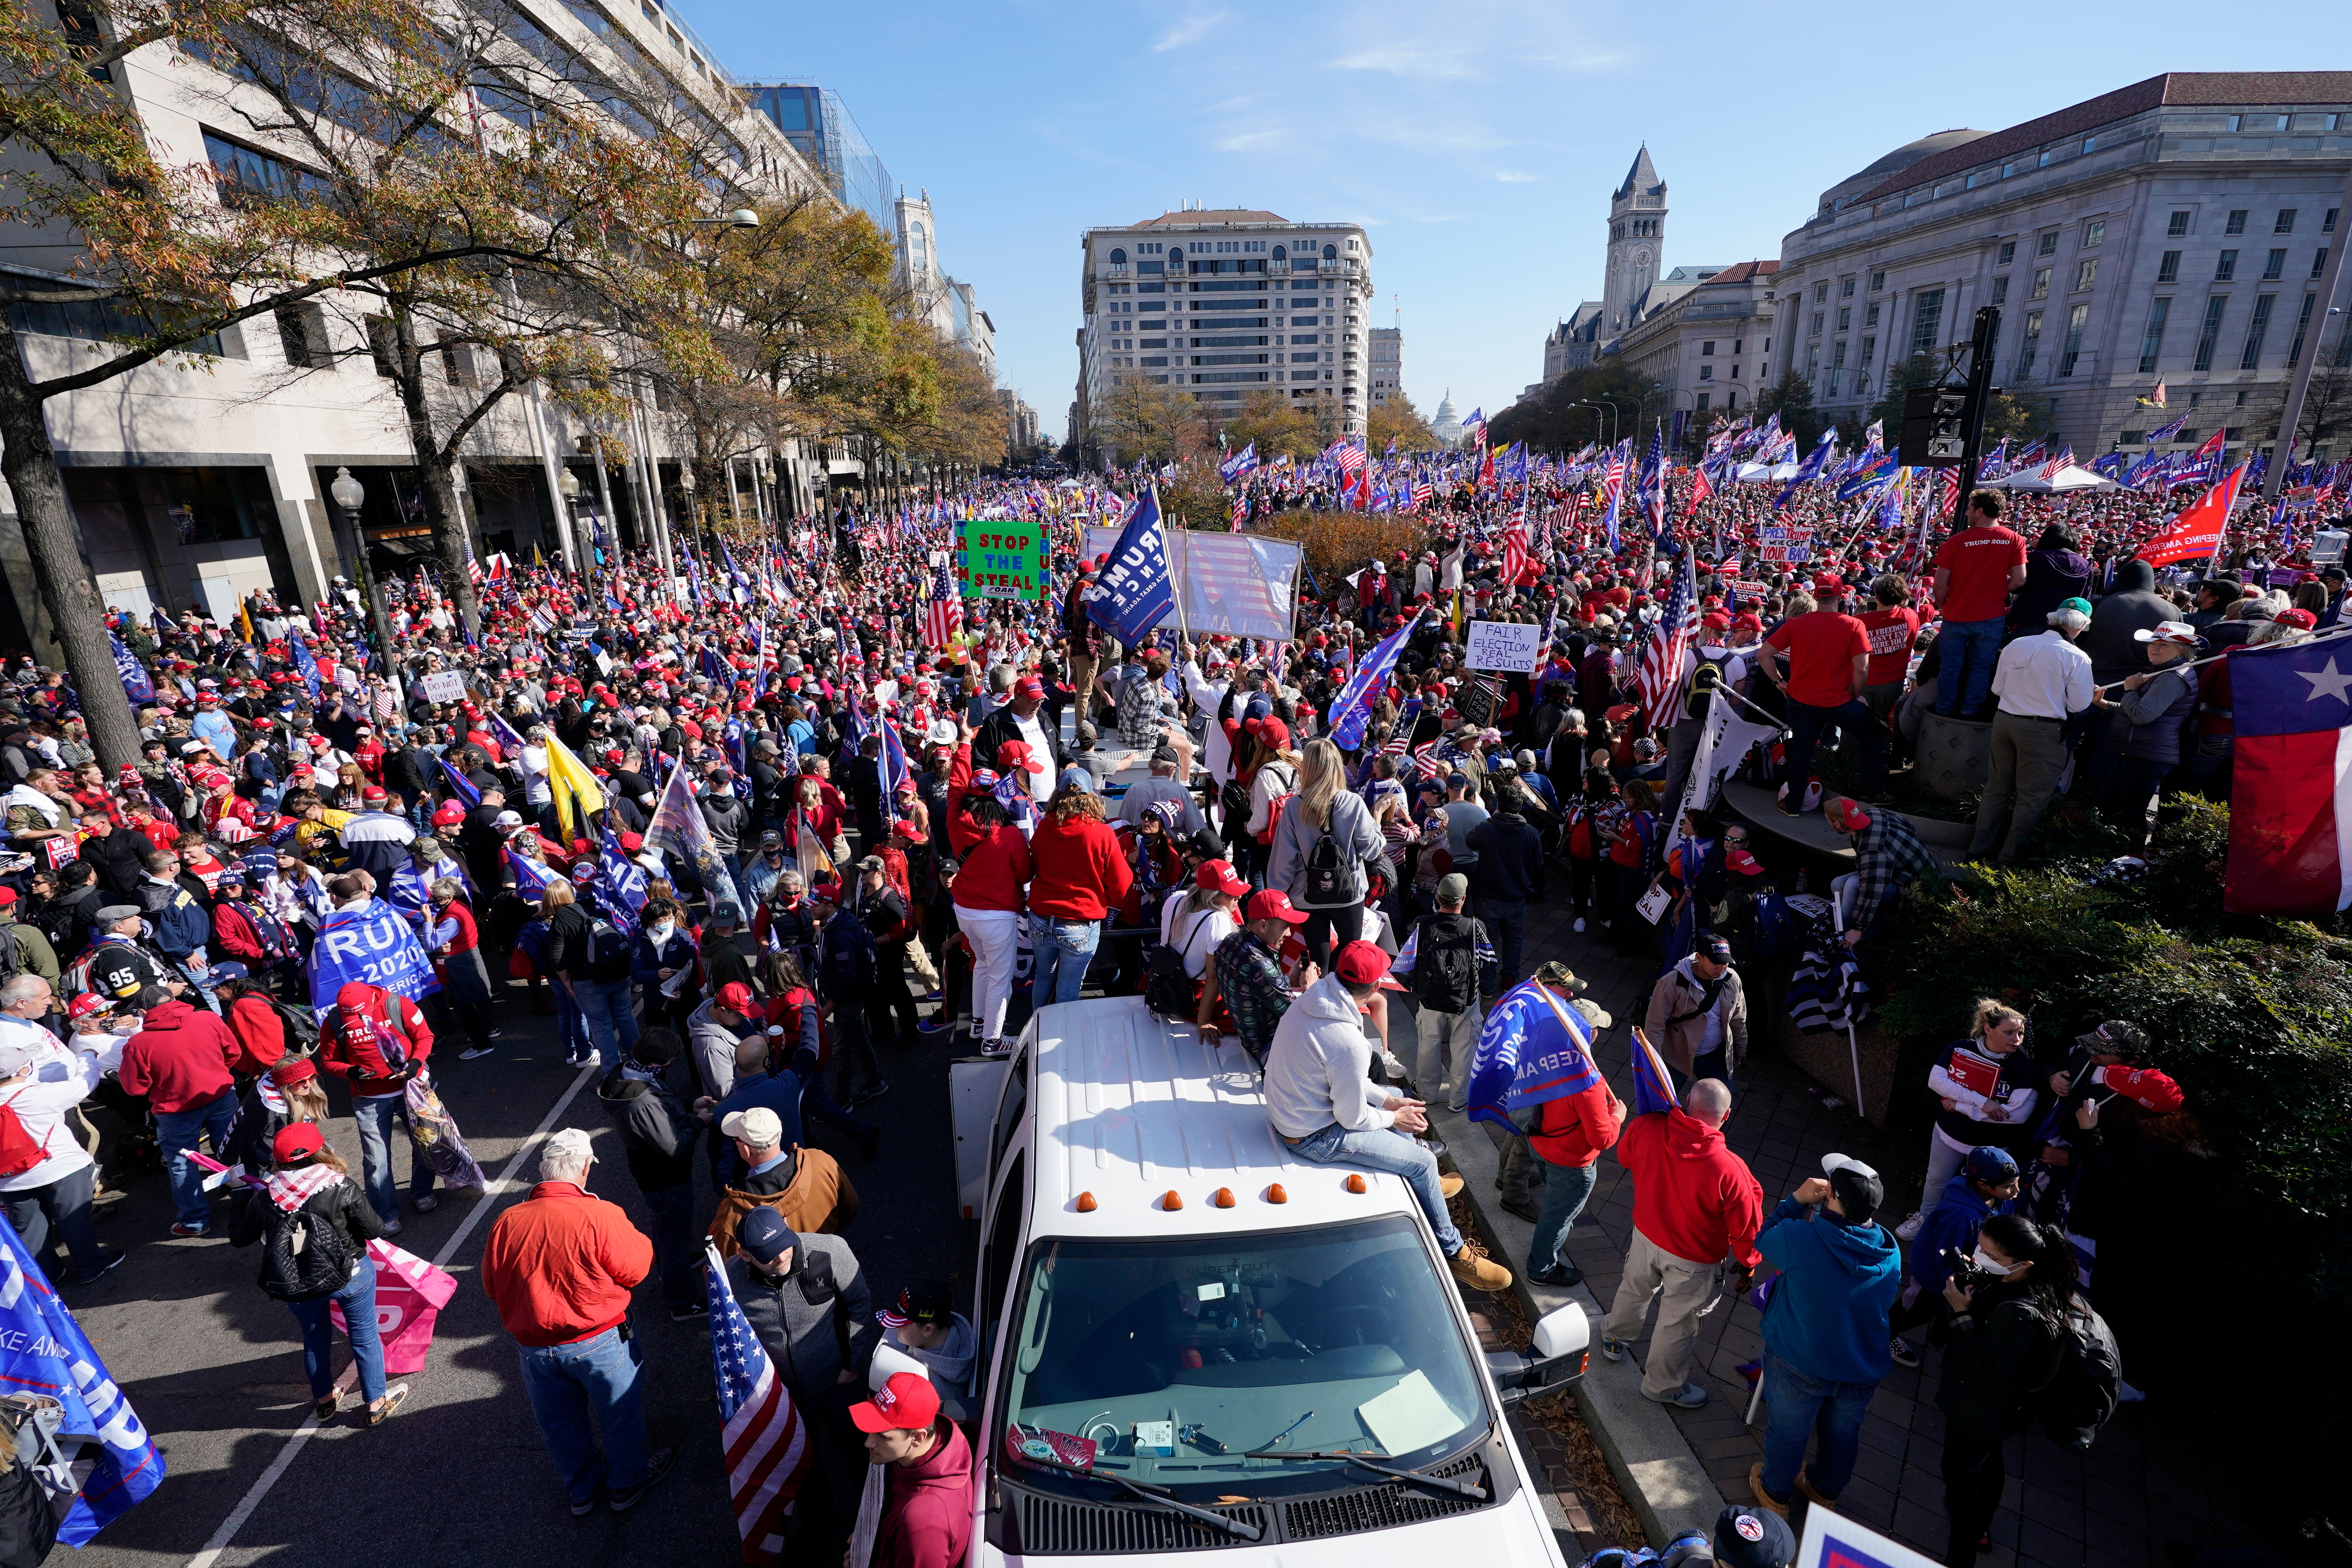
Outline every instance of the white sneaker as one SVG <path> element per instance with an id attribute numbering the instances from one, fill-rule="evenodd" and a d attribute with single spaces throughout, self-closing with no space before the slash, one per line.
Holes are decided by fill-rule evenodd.
<path id="1" fill-rule="evenodd" d="M 1580 917 L 1573 922 L 1573 931 L 1578 933 L 1581 933 L 1586 931 L 1586 920 Z"/>
<path id="2" fill-rule="evenodd" d="M 1908 1241 L 1915 1240 L 1924 1226 L 1926 1216 L 1923 1212 L 1916 1211 L 1895 1229 L 1895 1234 L 1900 1240 Z"/>

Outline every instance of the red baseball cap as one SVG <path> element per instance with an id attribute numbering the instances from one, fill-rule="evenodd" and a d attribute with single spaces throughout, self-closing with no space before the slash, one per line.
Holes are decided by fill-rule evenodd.
<path id="1" fill-rule="evenodd" d="M 274 1156 L 281 1163 L 317 1155 L 323 1147 L 323 1136 L 320 1127 L 315 1122 L 293 1122 L 279 1130 L 274 1137 L 272 1145 Z"/>
<path id="2" fill-rule="evenodd" d="M 1290 740 L 1290 731 L 1286 722 L 1276 717 L 1267 716 L 1255 721 L 1250 728 L 1264 743 L 1277 749 L 1286 748 Z"/>
<path id="3" fill-rule="evenodd" d="M 1268 889 L 1252 895 L 1245 905 L 1244 919 L 1251 921 L 1266 919 L 1277 919 L 1293 925 L 1304 924 L 1309 918 L 1307 913 L 1297 909 L 1282 889 Z"/>
<path id="4" fill-rule="evenodd" d="M 1359 940 L 1346 944 L 1333 957 L 1332 969 L 1341 979 L 1352 984 L 1364 985 L 1375 984 L 1387 974 L 1390 965 L 1388 955 L 1373 942 Z"/>
<path id="5" fill-rule="evenodd" d="M 739 1016 L 750 1017 L 759 1010 L 751 987 L 747 984 L 739 981 L 726 984 L 719 988 L 717 998 L 719 1006 Z"/>
<path id="6" fill-rule="evenodd" d="M 1001 770 L 1010 771 L 1017 768 L 1024 772 L 1029 771 L 1029 765 L 1033 759 L 1032 748 L 1024 741 L 1007 741 L 998 748 L 996 762 Z"/>
<path id="7" fill-rule="evenodd" d="M 110 1010 L 112 1005 L 111 999 L 100 993 L 93 991 L 76 995 L 68 1005 L 68 1017 L 73 1021 L 79 1022 L 91 1016 Z"/>
<path id="8" fill-rule="evenodd" d="M 850 1406 L 849 1416 L 859 1430 L 870 1434 L 897 1430 L 922 1430 L 929 1428 L 938 1417 L 940 1403 L 939 1394 L 928 1378 L 913 1373 L 897 1373 L 866 1400 Z"/>
<path id="9" fill-rule="evenodd" d="M 1023 678 L 1016 682 L 1014 689 L 1014 697 L 1042 700 L 1046 694 L 1043 680 L 1034 675 Z"/>
<path id="10" fill-rule="evenodd" d="M 1240 898 L 1249 892 L 1248 884 L 1237 876 L 1230 863 L 1222 859 L 1212 859 L 1202 863 L 1196 873 L 1196 884 L 1201 888 Z"/>
<path id="11" fill-rule="evenodd" d="M 2130 1068 L 2118 1066 L 2103 1066 L 2093 1069 L 2094 1081 L 2155 1114 L 2167 1114 L 2182 1109 L 2184 1094 L 2171 1077 L 2155 1068 Z"/>

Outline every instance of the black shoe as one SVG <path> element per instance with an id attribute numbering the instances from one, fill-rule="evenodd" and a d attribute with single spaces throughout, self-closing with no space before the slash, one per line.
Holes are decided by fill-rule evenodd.
<path id="1" fill-rule="evenodd" d="M 707 1303 L 699 1300 L 687 1304 L 671 1306 L 669 1315 L 672 1321 L 680 1322 L 691 1321 L 706 1317 L 708 1311 Z"/>
<path id="2" fill-rule="evenodd" d="M 1502 1200 L 1499 1206 L 1507 1213 L 1520 1218 L 1532 1225 L 1539 1222 L 1539 1213 L 1535 1206 L 1516 1199 L 1507 1197 Z"/>
<path id="3" fill-rule="evenodd" d="M 653 1454 L 646 1477 L 636 1487 L 613 1490 L 608 1498 L 613 1511 L 625 1511 L 635 1505 L 646 1492 L 667 1476 L 674 1465 L 675 1449 L 664 1448 Z"/>
<path id="4" fill-rule="evenodd" d="M 1918 1350 L 1898 1335 L 1890 1339 L 1889 1352 L 1894 1364 L 1916 1370 L 1923 1363 Z"/>
<path id="5" fill-rule="evenodd" d="M 1582 1282 L 1584 1276 L 1575 1266 L 1556 1264 L 1543 1268 L 1529 1268 L 1525 1277 L 1531 1282 L 1555 1288 L 1571 1288 Z"/>
<path id="6" fill-rule="evenodd" d="M 891 1086 L 887 1079 L 863 1089 L 849 1103 L 851 1108 L 885 1096 L 890 1091 Z"/>
<path id="7" fill-rule="evenodd" d="M 572 1516 L 575 1518 L 583 1518 L 593 1511 L 597 1505 L 593 1493 L 587 1500 L 571 1502 L 569 1506 Z"/>
<path id="8" fill-rule="evenodd" d="M 96 1268 L 72 1275 L 67 1281 L 68 1285 L 79 1287 L 94 1283 L 124 1262 L 128 1252 L 116 1248 L 101 1248 L 101 1260 Z"/>
<path id="9" fill-rule="evenodd" d="M 856 1134 L 860 1142 L 863 1163 L 870 1163 L 877 1157 L 880 1128 L 870 1126 Z"/>

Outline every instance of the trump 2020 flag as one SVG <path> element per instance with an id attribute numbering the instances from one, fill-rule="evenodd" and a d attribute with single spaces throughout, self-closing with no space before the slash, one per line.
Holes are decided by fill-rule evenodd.
<path id="1" fill-rule="evenodd" d="M 1331 705 L 1327 719 L 1334 743 L 1346 752 L 1360 747 L 1372 704 L 1386 683 L 1401 652 L 1402 644 L 1419 624 L 1420 615 L 1414 616 L 1374 648 L 1351 676 Z"/>
<path id="2" fill-rule="evenodd" d="M 119 637 L 110 632 L 111 652 L 127 696 L 134 703 L 152 702 L 156 690 L 147 669 L 129 650 Z"/>
<path id="3" fill-rule="evenodd" d="M 1510 1126 L 1512 1112 L 1584 1091 L 1603 1080 L 1590 1055 L 1594 1030 L 1581 1014 L 1532 979 L 1508 992 L 1488 1015 L 1481 1029 L 1473 1059 L 1467 1100 L 1469 1116 Z"/>
<path id="4" fill-rule="evenodd" d="M 2326 638 L 2284 647 L 2231 647 L 2226 656 L 2234 714 L 2233 783 L 2223 907 L 2232 912 L 2315 917 L 2352 907 L 2352 639 Z"/>
<path id="5" fill-rule="evenodd" d="M 58 1542 L 78 1548 L 87 1544 L 105 1525 L 152 1493 L 166 1473 L 164 1462 L 126 1396 L 113 1383 L 98 1354 L 10 1226 L 0 1225 L 5 1246 L 0 1248 L 0 1384 L 8 1392 L 32 1393 L 53 1398 L 63 1406 L 58 1441 L 69 1453 L 83 1439 L 82 1460 L 95 1461 L 56 1532 Z"/>
<path id="6" fill-rule="evenodd" d="M 1680 1107 L 1666 1067 L 1641 1027 L 1632 1028 L 1633 1088 L 1633 1112 L 1638 1116 Z"/>
<path id="7" fill-rule="evenodd" d="M 1123 643 L 1133 645 L 1176 608 L 1156 488 L 1147 485 L 1131 502 L 1119 533 L 1086 605 L 1088 616 L 1118 636 Z"/>

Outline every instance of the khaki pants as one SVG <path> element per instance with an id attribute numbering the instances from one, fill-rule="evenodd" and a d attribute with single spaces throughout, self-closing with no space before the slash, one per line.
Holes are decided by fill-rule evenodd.
<path id="1" fill-rule="evenodd" d="M 1459 1013 L 1444 1013 L 1425 1006 L 1417 1013 L 1418 1052 L 1413 1067 L 1414 1082 L 1425 1101 L 1438 1102 L 1442 1087 L 1448 1108 L 1459 1111 L 1465 1106 L 1471 1061 L 1480 1031 L 1483 1017 L 1475 1005 Z"/>
<path id="2" fill-rule="evenodd" d="M 2068 760 L 2062 722 L 1996 711 L 1990 736 L 1989 776 L 1981 799 L 1969 853 L 1980 858 L 2000 843 L 1999 859 L 2004 864 L 2016 861 L 2021 843 L 2037 824 L 2055 793 Z"/>
<path id="3" fill-rule="evenodd" d="M 1070 658 L 1070 680 L 1076 700 L 1076 719 L 1080 721 L 1091 721 L 1094 708 L 1093 689 L 1097 670 L 1097 660 L 1095 655 L 1073 652 Z"/>
<path id="4" fill-rule="evenodd" d="M 907 960 L 927 990 L 938 988 L 940 984 L 939 973 L 921 940 L 920 935 L 910 938 L 905 945 Z"/>
<path id="5" fill-rule="evenodd" d="M 1696 1263 L 1663 1250 L 1636 1229 L 1605 1330 L 1608 1338 L 1629 1344 L 1638 1338 L 1652 1298 L 1659 1297 L 1659 1314 L 1641 1386 L 1644 1394 L 1661 1397 L 1679 1391 L 1691 1378 L 1698 1310 L 1708 1300 L 1716 1265 Z"/>

